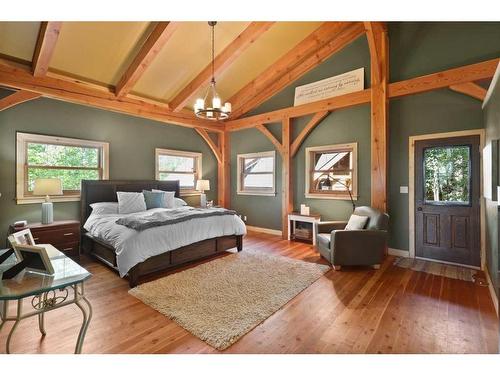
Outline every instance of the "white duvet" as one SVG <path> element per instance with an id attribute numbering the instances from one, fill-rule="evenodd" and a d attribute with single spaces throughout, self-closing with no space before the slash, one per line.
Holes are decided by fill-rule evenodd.
<path id="1" fill-rule="evenodd" d="M 85 223 L 84 227 L 90 234 L 115 248 L 116 252 L 118 269 L 121 277 L 125 276 L 129 270 L 137 264 L 146 260 L 151 257 L 203 240 L 216 237 L 230 235 L 246 235 L 246 228 L 244 222 L 236 215 L 215 216 L 203 218 L 197 218 L 175 224 L 150 228 L 142 231 L 138 231 L 115 223 L 120 217 L 136 215 L 134 216 L 148 215 L 154 212 L 168 210 L 163 208 L 157 208 L 143 212 L 124 215 L 116 214 L 97 215 L 91 214 Z"/>

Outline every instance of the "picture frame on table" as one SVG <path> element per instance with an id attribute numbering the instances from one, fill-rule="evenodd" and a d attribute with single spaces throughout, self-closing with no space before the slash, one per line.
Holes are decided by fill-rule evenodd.
<path id="1" fill-rule="evenodd" d="M 54 269 L 50 260 L 50 258 L 46 248 L 42 246 L 35 246 L 32 235 L 29 229 L 28 229 L 10 235 L 8 238 L 12 246 L 19 264 L 23 263 L 25 270 L 35 272 L 51 275 L 54 274 Z M 34 244 L 32 246 L 28 243 Z"/>
<path id="2" fill-rule="evenodd" d="M 22 245 L 35 246 L 35 242 L 31 232 L 30 229 L 25 229 L 11 234 L 16 244 Z"/>

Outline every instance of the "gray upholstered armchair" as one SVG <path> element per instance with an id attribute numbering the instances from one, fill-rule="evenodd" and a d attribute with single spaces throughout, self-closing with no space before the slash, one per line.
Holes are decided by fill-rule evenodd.
<path id="1" fill-rule="evenodd" d="M 347 222 L 336 221 L 319 223 L 316 227 L 317 233 L 317 248 L 321 255 L 331 263 L 336 270 L 342 266 L 359 265 L 373 266 L 375 268 L 379 268 L 383 260 L 387 243 L 387 235 L 389 216 L 371 207 L 363 206 L 365 207 L 357 207 L 353 213 L 355 215 L 369 217 L 364 228 L 360 230 L 344 230 Z"/>

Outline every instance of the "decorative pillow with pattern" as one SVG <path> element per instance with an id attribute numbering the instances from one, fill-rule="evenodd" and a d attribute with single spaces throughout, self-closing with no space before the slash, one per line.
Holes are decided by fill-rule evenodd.
<path id="1" fill-rule="evenodd" d="M 143 193 L 129 192 L 117 192 L 118 204 L 118 210 L 119 214 L 126 214 L 146 211 L 147 207 L 146 206 L 145 199 Z"/>

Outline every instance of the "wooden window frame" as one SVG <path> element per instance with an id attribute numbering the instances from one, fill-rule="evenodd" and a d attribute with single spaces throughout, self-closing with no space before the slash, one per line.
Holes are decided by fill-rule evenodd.
<path id="1" fill-rule="evenodd" d="M 98 169 L 100 179 L 105 180 L 109 179 L 109 142 L 103 142 L 56 136 L 44 135 L 30 133 L 16 132 L 16 204 L 23 204 L 40 203 L 45 201 L 44 197 L 36 196 L 29 192 L 27 186 L 28 179 L 27 148 L 27 143 L 35 143 L 77 147 L 96 148 L 99 150 L 99 165 Z M 67 202 L 80 200 L 80 190 L 65 190 L 61 196 L 55 196 L 51 197 L 51 202 Z M 73 167 L 43 166 L 42 168 L 53 169 L 86 169 L 88 168 Z"/>
<path id="2" fill-rule="evenodd" d="M 265 151 L 267 152 L 262 152 L 243 154 L 237 154 L 237 194 L 240 195 L 270 196 L 276 196 L 276 151 Z M 265 157 L 273 157 L 273 169 L 272 173 L 273 179 L 272 178 L 273 184 L 272 191 L 261 189 L 252 189 L 244 188 L 243 179 L 243 164 L 245 159 L 254 158 L 262 158 Z M 266 174 L 271 174 L 271 172 L 262 172 Z"/>
<path id="3" fill-rule="evenodd" d="M 196 190 L 196 184 L 197 180 L 201 179 L 203 175 L 202 172 L 202 158 L 203 154 L 199 152 L 185 151 L 175 150 L 171 149 L 155 148 L 155 176 L 156 180 L 160 180 L 160 173 L 167 173 L 169 172 L 179 174 L 185 173 L 190 174 L 193 172 L 164 171 L 160 171 L 159 166 L 159 155 L 177 156 L 186 157 L 191 157 L 195 159 L 194 165 L 195 169 L 194 174 L 195 179 L 194 182 L 194 186 L 192 189 L 188 188 L 184 188 L 180 187 L 180 196 L 191 196 L 200 195 L 201 192 Z"/>
<path id="4" fill-rule="evenodd" d="M 305 151 L 306 158 L 305 169 L 305 197 L 315 199 L 351 200 L 347 191 L 343 192 L 330 191 L 320 192 L 317 191 L 311 192 L 311 189 L 314 171 L 312 169 L 314 165 L 314 159 L 313 154 L 320 152 L 336 152 L 349 150 L 352 154 L 352 187 L 351 192 L 353 200 L 358 200 L 358 160 L 357 143 L 347 143 L 343 144 L 339 144 L 320 146 L 308 147 Z"/>

